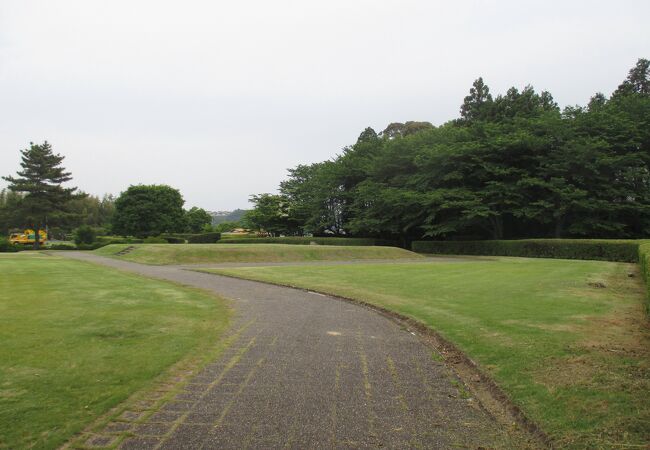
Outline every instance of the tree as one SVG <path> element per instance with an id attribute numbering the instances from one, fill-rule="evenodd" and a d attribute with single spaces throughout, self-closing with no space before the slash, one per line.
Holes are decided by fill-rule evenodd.
<path id="1" fill-rule="evenodd" d="M 187 231 L 191 233 L 199 233 L 204 229 L 206 225 L 212 225 L 212 216 L 205 211 L 204 209 L 196 207 L 192 207 L 191 209 L 185 212 L 185 219 L 187 227 Z"/>
<path id="2" fill-rule="evenodd" d="M 635 94 L 650 95 L 650 60 L 641 58 L 637 62 L 635 66 L 630 70 L 627 78 L 619 86 L 613 95 L 616 97 L 622 95 Z"/>
<path id="3" fill-rule="evenodd" d="M 286 196 L 280 195 L 266 194 L 252 195 L 250 201 L 255 205 L 253 209 L 248 211 L 244 217 L 244 222 L 254 228 L 268 232 L 275 236 L 281 234 L 287 234 L 291 235 L 300 233 L 299 223 L 292 217 L 290 203 Z"/>
<path id="4" fill-rule="evenodd" d="M 493 99 L 482 79 L 476 80 L 461 109 L 461 119 L 435 127 L 425 122 L 390 123 L 379 136 L 370 127 L 364 130 L 355 143 L 331 160 L 290 169 L 287 179 L 280 183 L 280 196 L 258 197 L 255 217 L 283 230 L 299 229 L 316 234 L 338 234 L 399 239 L 404 242 L 425 237 L 440 239 L 507 239 L 531 237 L 579 237 L 644 238 L 650 233 L 650 63 L 642 58 L 630 72 L 618 91 L 609 100 L 602 94 L 595 94 L 587 107 L 566 107 L 562 113 L 549 91 L 538 93 L 529 85 L 520 90 L 514 87 Z"/>
<path id="5" fill-rule="evenodd" d="M 424 130 L 426 130 L 434 128 L 430 122 L 408 121 L 404 123 L 395 122 L 390 124 L 382 131 L 381 135 L 385 138 L 392 139 L 396 137 L 402 137 L 414 134 Z"/>
<path id="6" fill-rule="evenodd" d="M 11 229 L 17 228 L 25 225 L 24 221 L 20 213 L 21 205 L 24 195 L 19 192 L 15 192 L 5 189 L 0 192 L 0 234 L 5 235 L 9 233 Z"/>
<path id="7" fill-rule="evenodd" d="M 93 244 L 96 239 L 96 233 L 94 229 L 88 225 L 82 225 L 76 229 L 74 235 L 74 240 L 76 244 Z"/>
<path id="8" fill-rule="evenodd" d="M 115 210 L 112 221 L 113 232 L 124 236 L 131 235 L 141 238 L 152 236 L 158 236 L 163 233 L 183 232 L 185 228 L 185 217 L 183 208 L 184 200 L 178 190 L 166 185 L 132 185 L 115 200 Z"/>
<path id="9" fill-rule="evenodd" d="M 476 80 L 475 80 L 468 96 L 466 96 L 460 110 L 461 117 L 465 122 L 469 122 L 486 119 L 489 115 L 493 100 L 488 87 L 484 82 L 481 76 Z"/>
<path id="10" fill-rule="evenodd" d="M 243 227 L 242 226 L 241 222 L 227 221 L 226 222 L 222 222 L 217 224 L 213 226 L 213 231 L 215 232 L 222 233 L 231 232 L 237 228 Z"/>
<path id="11" fill-rule="evenodd" d="M 21 165 L 22 169 L 17 172 L 17 177 L 8 176 L 2 178 L 9 183 L 8 189 L 15 192 L 25 193 L 20 206 L 24 216 L 32 225 L 35 231 L 35 239 L 34 248 L 38 250 L 40 246 L 39 237 L 39 231 L 54 221 L 65 215 L 65 205 L 74 198 L 83 196 L 75 193 L 77 187 L 68 188 L 61 186 L 72 179 L 70 172 L 66 172 L 61 165 L 65 157 L 52 152 L 52 146 L 45 140 L 43 144 L 30 143 L 30 148 L 22 150 Z"/>

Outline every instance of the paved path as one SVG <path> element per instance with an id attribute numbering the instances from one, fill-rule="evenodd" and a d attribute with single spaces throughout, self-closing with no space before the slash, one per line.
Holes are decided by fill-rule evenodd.
<path id="1" fill-rule="evenodd" d="M 128 449 L 320 448 L 512 448 L 513 444 L 501 426 L 457 387 L 459 382 L 446 366 L 432 357 L 432 351 L 415 336 L 392 321 L 368 309 L 337 299 L 293 289 L 184 270 L 178 267 L 148 266 L 100 257 L 88 253 L 66 252 L 64 256 L 98 263 L 155 278 L 168 280 L 208 290 L 233 300 L 236 315 L 230 334 L 234 341 L 222 356 L 196 375 L 179 395 L 142 423 L 135 414 L 133 423 L 117 424 L 117 431 L 129 430 L 134 435 L 122 443 L 121 448 Z M 94 440 L 97 445 L 110 442 L 110 429 L 106 429 Z"/>

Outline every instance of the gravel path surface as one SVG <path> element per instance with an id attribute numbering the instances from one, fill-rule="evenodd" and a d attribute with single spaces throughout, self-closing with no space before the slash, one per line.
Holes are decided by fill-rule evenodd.
<path id="1" fill-rule="evenodd" d="M 151 415 L 133 414 L 97 433 L 86 445 L 99 447 L 119 441 L 118 436 L 131 433 L 119 446 L 124 449 L 325 448 L 514 448 L 507 432 L 468 395 L 448 367 L 432 356 L 432 350 L 415 335 L 392 321 L 366 308 L 330 297 L 294 289 L 185 270 L 179 267 L 141 265 L 80 252 L 60 252 L 65 256 L 207 290 L 232 300 L 236 313 L 228 336 L 233 342 L 222 356 L 193 377 L 178 396 Z"/>

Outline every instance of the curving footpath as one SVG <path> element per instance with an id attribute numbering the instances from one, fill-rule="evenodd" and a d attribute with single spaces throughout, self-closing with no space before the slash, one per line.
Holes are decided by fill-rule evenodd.
<path id="1" fill-rule="evenodd" d="M 131 424 L 125 423 L 119 431 L 133 434 L 120 445 L 122 449 L 327 448 L 517 448 L 507 430 L 468 396 L 451 370 L 432 356 L 432 350 L 413 333 L 383 316 L 363 307 L 330 297 L 294 289 L 185 270 L 180 267 L 142 265 L 79 252 L 60 252 L 65 256 L 207 290 L 232 300 L 236 314 L 229 334 L 233 342 L 219 358 L 193 377 L 183 392 L 143 422 L 135 415 Z M 102 446 L 111 442 L 110 429 L 87 445 Z"/>

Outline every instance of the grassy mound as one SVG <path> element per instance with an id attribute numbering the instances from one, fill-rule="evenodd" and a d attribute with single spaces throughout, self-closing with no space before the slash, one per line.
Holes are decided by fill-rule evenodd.
<path id="1" fill-rule="evenodd" d="M 422 256 L 406 250 L 394 247 L 297 245 L 283 244 L 232 244 L 226 245 L 204 244 L 143 244 L 139 245 L 110 245 L 99 249 L 94 252 L 99 255 L 113 257 L 134 262 L 157 265 L 215 263 L 295 262 L 348 260 L 397 259 L 408 259 L 423 258 Z M 133 247 L 128 253 L 117 255 L 128 247 Z"/>
<path id="2" fill-rule="evenodd" d="M 362 264 L 341 266 L 250 267 L 205 270 L 238 277 L 300 287 L 362 300 L 414 318 L 442 334 L 457 345 L 486 370 L 524 411 L 555 439 L 557 446 L 563 448 L 625 448 L 642 447 L 650 441 L 650 404 L 647 400 L 650 389 L 650 333 L 644 313 L 644 287 L 635 265 L 609 262 L 537 259 L 500 258 L 493 261 L 445 263 Z"/>
<path id="3" fill-rule="evenodd" d="M 29 252 L 0 255 L 0 414 L 0 448 L 56 448 L 95 419 L 140 390 L 149 386 L 173 364 L 216 351 L 215 343 L 227 323 L 228 309 L 220 299 L 197 290 L 184 288 L 166 282 L 156 281 L 91 264 Z"/>

